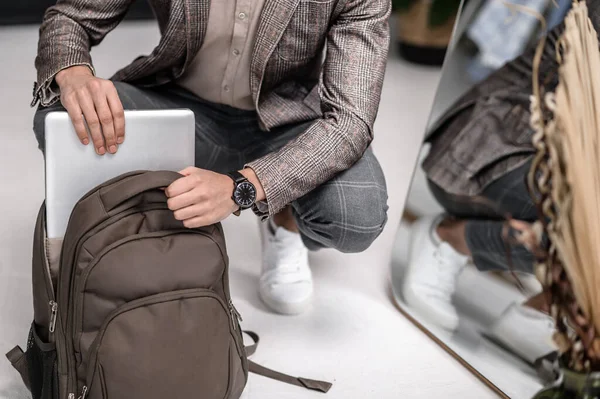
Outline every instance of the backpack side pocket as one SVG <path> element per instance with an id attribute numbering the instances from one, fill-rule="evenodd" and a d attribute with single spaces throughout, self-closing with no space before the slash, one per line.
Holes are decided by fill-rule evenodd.
<path id="1" fill-rule="evenodd" d="M 28 372 L 29 384 L 33 399 L 58 399 L 59 394 L 58 389 L 58 372 L 56 347 L 54 343 L 45 342 L 40 339 L 37 332 L 37 326 L 33 322 L 30 332 L 25 356 Z"/>

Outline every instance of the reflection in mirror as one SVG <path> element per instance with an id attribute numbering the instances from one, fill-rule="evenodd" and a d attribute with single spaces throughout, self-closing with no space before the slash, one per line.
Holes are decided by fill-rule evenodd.
<path id="1" fill-rule="evenodd" d="M 529 125 L 533 54 L 540 35 L 545 33 L 539 21 L 531 14 L 519 12 L 498 0 L 465 0 L 447 53 L 441 80 L 432 109 L 423 147 L 395 244 L 392 265 L 393 292 L 400 309 L 430 335 L 490 384 L 498 392 L 511 398 L 530 398 L 554 377 L 552 360 L 556 353 L 552 340 L 553 323 L 540 295 L 541 287 L 533 274 L 534 257 L 527 249 L 511 242 L 510 237 L 536 219 L 538 215 L 525 181 L 535 151 L 531 143 L 533 132 Z M 509 0 L 545 16 L 550 39 L 554 38 L 570 6 L 570 0 Z M 540 69 L 540 78 L 545 88 L 551 89 L 557 83 L 553 40 L 548 40 Z"/>

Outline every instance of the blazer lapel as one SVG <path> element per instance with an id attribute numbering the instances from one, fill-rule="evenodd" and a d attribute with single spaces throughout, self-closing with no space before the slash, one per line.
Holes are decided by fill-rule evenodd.
<path id="1" fill-rule="evenodd" d="M 258 106 L 258 97 L 265 71 L 267 63 L 282 35 L 290 21 L 300 1 L 301 0 L 264 0 L 265 2 L 262 9 L 260 21 L 258 26 L 251 64 L 250 81 L 252 93 L 255 104 Z"/>
<path id="2" fill-rule="evenodd" d="M 187 48 L 187 52 L 185 62 L 185 68 L 189 65 L 201 47 L 204 40 L 207 28 L 211 0 L 183 0 L 185 17 L 185 23 Z"/>

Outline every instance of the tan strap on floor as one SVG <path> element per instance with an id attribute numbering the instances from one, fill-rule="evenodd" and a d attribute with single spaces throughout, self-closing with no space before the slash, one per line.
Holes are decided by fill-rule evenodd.
<path id="1" fill-rule="evenodd" d="M 331 389 L 332 384 L 328 382 L 308 379 L 300 377 L 294 377 L 266 368 L 251 361 L 249 361 L 249 371 L 256 374 L 279 381 L 308 389 L 326 393 Z"/>
<path id="2" fill-rule="evenodd" d="M 7 353 L 6 356 L 9 361 L 12 365 L 19 373 L 24 383 L 29 390 L 31 389 L 29 378 L 29 374 L 27 362 L 26 357 L 23 351 L 20 347 L 21 346 L 17 346 Z"/>
<path id="3" fill-rule="evenodd" d="M 282 382 L 311 390 L 327 393 L 331 389 L 332 385 L 331 383 L 323 381 L 309 379 L 300 377 L 295 377 L 272 370 L 253 362 L 249 360 L 249 371 L 255 374 L 259 375 Z M 260 338 L 256 333 L 249 331 L 244 331 L 244 333 L 251 337 L 255 343 L 245 347 L 247 357 L 252 356 L 256 351 Z"/>

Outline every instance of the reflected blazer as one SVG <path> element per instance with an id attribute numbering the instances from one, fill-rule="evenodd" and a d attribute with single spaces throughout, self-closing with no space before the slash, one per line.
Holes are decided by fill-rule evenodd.
<path id="1" fill-rule="evenodd" d="M 448 193 L 460 196 L 477 196 L 489 184 L 526 163 L 536 152 L 532 144 L 533 130 L 529 125 L 530 113 L 530 95 L 532 95 L 532 70 L 536 43 L 519 57 L 508 63 L 472 88 L 449 108 L 434 126 L 426 140 L 431 145 L 430 151 L 424 161 L 423 168 L 428 178 L 435 184 Z M 539 73 L 540 83 L 545 90 L 554 90 L 558 82 L 558 64 L 556 60 L 556 43 L 564 27 L 562 23 L 548 33 Z M 586 0 L 589 16 L 596 30 L 600 29 L 600 0 Z"/>

